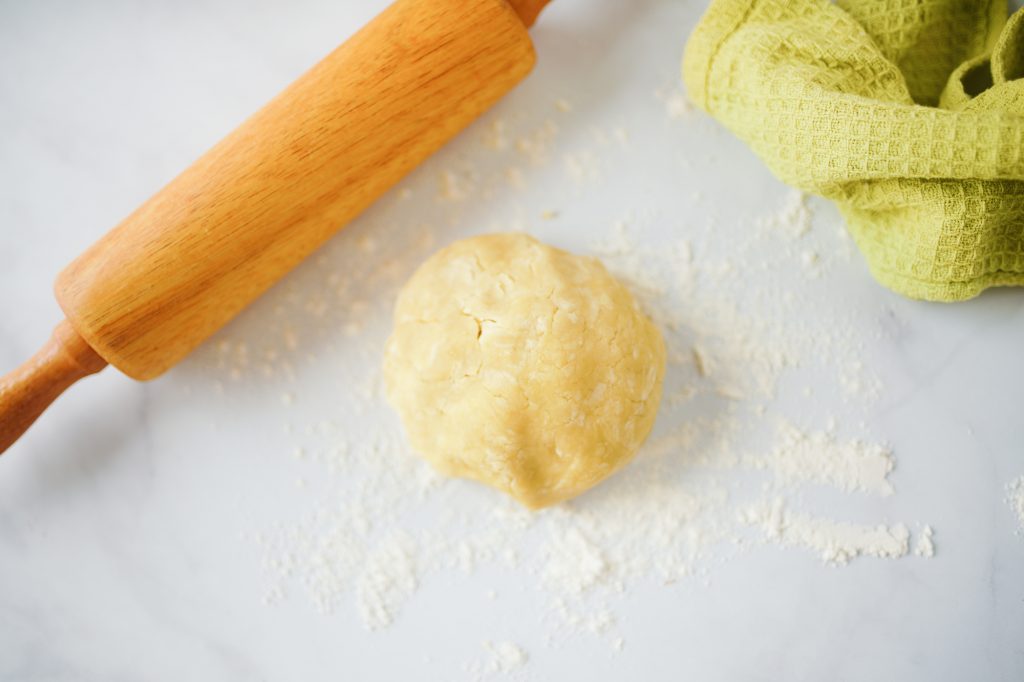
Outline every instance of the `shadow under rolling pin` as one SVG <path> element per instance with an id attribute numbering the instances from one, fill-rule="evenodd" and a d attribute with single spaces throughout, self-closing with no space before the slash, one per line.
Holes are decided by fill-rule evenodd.
<path id="1" fill-rule="evenodd" d="M 57 278 L 55 294 L 66 316 L 42 350 L 20 368 L 0 380 L 0 453 L 7 449 L 67 387 L 110 364 L 134 379 L 149 380 L 164 373 L 241 311 L 434 152 L 486 111 L 530 72 L 536 57 L 527 30 L 549 0 L 398 0 L 260 110 L 69 265 Z"/>

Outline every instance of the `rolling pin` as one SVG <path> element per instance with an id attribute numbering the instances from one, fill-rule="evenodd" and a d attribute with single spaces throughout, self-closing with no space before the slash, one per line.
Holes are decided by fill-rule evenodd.
<path id="1" fill-rule="evenodd" d="M 493 105 L 531 71 L 536 57 L 527 29 L 549 0 L 398 0 L 282 92 L 71 263 L 56 279 L 55 295 L 66 317 L 43 348 L 21 367 L 0 380 L 0 453 L 6 450 L 62 392 L 78 380 L 111 365 L 136 380 L 150 380 L 166 372 L 443 145 Z"/>

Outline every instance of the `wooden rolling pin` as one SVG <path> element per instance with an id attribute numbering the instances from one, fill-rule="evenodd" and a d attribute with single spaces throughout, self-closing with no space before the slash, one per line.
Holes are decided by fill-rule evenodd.
<path id="1" fill-rule="evenodd" d="M 79 379 L 112 365 L 134 379 L 148 380 L 161 375 L 203 342 L 435 151 L 475 120 L 528 74 L 536 59 L 527 30 L 548 0 L 399 0 L 271 101 L 68 266 L 56 279 L 55 295 L 66 316 L 46 345 L 27 363 L 0 381 L 0 453 L 7 449 L 64 390 Z"/>

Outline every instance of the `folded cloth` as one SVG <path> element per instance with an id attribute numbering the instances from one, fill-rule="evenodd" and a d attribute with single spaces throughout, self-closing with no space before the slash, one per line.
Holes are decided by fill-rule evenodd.
<path id="1" fill-rule="evenodd" d="M 1024 9 L 1007 21 L 1007 0 L 714 0 L 688 42 L 682 70 L 691 98 L 748 144 L 782 181 L 836 201 L 874 276 L 884 285 L 909 297 L 940 301 L 968 300 L 990 286 L 1024 285 Z"/>

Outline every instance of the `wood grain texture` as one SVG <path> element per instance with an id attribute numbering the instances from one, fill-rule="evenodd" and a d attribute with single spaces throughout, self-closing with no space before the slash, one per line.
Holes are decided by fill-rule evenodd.
<path id="1" fill-rule="evenodd" d="M 357 34 L 305 74 L 61 272 L 54 289 L 71 324 L 101 356 L 130 377 L 146 380 L 160 375 L 206 339 L 419 164 L 501 98 L 531 70 L 536 56 L 522 19 L 506 0 L 398 0 Z"/>
<path id="2" fill-rule="evenodd" d="M 0 379 L 0 454 L 10 447 L 60 394 L 78 380 L 103 369 L 107 364 L 75 331 L 66 320 L 57 326 L 48 342 L 29 360 L 16 370 Z"/>

